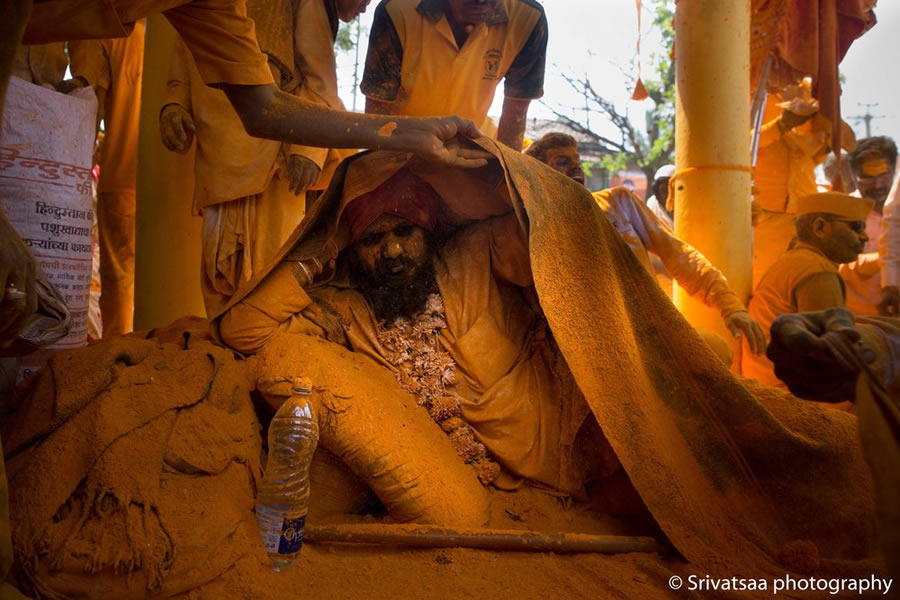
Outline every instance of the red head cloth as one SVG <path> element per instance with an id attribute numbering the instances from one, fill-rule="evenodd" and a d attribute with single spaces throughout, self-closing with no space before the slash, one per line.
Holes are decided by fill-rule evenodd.
<path id="1" fill-rule="evenodd" d="M 349 226 L 352 242 L 358 241 L 367 227 L 383 214 L 392 214 L 406 219 L 428 231 L 434 231 L 436 222 L 439 197 L 430 185 L 404 168 L 399 171 L 374 190 L 355 198 L 345 207 L 342 218 Z"/>

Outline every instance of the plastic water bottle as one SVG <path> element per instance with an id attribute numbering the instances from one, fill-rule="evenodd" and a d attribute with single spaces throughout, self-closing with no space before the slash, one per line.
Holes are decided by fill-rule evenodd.
<path id="1" fill-rule="evenodd" d="M 312 458 L 319 436 L 318 422 L 312 411 L 309 400 L 312 390 L 311 382 L 307 379 L 294 379 L 292 397 L 281 406 L 272 420 L 268 432 L 268 460 L 263 479 L 258 490 L 256 506 L 256 518 L 260 533 L 275 570 L 279 572 L 289 569 L 298 561 L 301 548 L 309 497 L 309 471 Z"/>

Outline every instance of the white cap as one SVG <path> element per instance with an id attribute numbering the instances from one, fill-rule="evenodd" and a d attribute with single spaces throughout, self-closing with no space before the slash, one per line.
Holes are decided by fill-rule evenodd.
<path id="1" fill-rule="evenodd" d="M 662 178 L 670 178 L 675 172 L 675 166 L 670 164 L 661 167 L 655 172 L 654 176 L 654 180 L 658 180 Z"/>

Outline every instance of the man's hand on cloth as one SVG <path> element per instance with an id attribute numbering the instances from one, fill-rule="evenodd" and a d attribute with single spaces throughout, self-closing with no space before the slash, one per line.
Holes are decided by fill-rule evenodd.
<path id="1" fill-rule="evenodd" d="M 793 394 L 806 399 L 828 402 L 839 402 L 854 399 L 856 383 L 861 369 L 845 361 L 832 350 L 832 345 L 825 341 L 826 334 L 853 349 L 868 364 L 876 359 L 875 352 L 864 344 L 860 333 L 856 328 L 852 313 L 844 308 L 833 308 L 823 311 L 780 315 L 773 323 L 771 329 L 771 339 L 766 355 L 773 362 L 776 376 L 785 383 Z"/>
<path id="2" fill-rule="evenodd" d="M 0 347 L 7 347 L 37 309 L 37 296 L 35 284 L 36 265 L 33 257 L 27 246 L 0 212 Z"/>
<path id="3" fill-rule="evenodd" d="M 286 177 L 289 183 L 289 189 L 297 197 L 317 182 L 320 172 L 320 168 L 316 163 L 304 156 L 297 154 L 293 154 L 287 157 L 284 168 Z"/>
<path id="4" fill-rule="evenodd" d="M 182 154 L 186 153 L 192 144 L 194 135 L 196 131 L 194 122 L 189 113 L 185 108 L 177 104 L 169 104 L 164 106 L 160 114 L 160 130 L 162 141 L 168 150 Z"/>
<path id="5" fill-rule="evenodd" d="M 409 119 L 399 120 L 397 130 L 385 131 L 383 135 L 395 137 L 392 142 L 418 155 L 421 160 L 453 167 L 474 168 L 485 166 L 493 156 L 480 148 L 473 148 L 469 145 L 464 145 L 464 139 L 482 137 L 481 133 L 472 122 L 455 116 L 424 119 Z"/>
<path id="6" fill-rule="evenodd" d="M 766 351 L 766 338 L 764 330 L 754 318 L 746 311 L 738 311 L 728 315 L 725 319 L 725 323 L 730 332 L 735 338 L 739 338 L 743 335 L 745 336 L 749 345 L 751 352 L 758 355 Z"/>

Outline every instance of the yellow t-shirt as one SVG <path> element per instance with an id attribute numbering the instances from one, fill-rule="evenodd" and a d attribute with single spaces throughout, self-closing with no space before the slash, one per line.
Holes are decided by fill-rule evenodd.
<path id="1" fill-rule="evenodd" d="M 361 88 L 368 98 L 392 104 L 392 114 L 419 116 L 459 115 L 480 125 L 484 122 L 500 80 L 505 79 L 505 97 L 532 99 L 542 96 L 547 37 L 547 22 L 541 6 L 532 0 L 501 0 L 494 15 L 486 22 L 476 26 L 460 49 L 439 0 L 389 0 L 379 5 L 375 13 Z"/>

